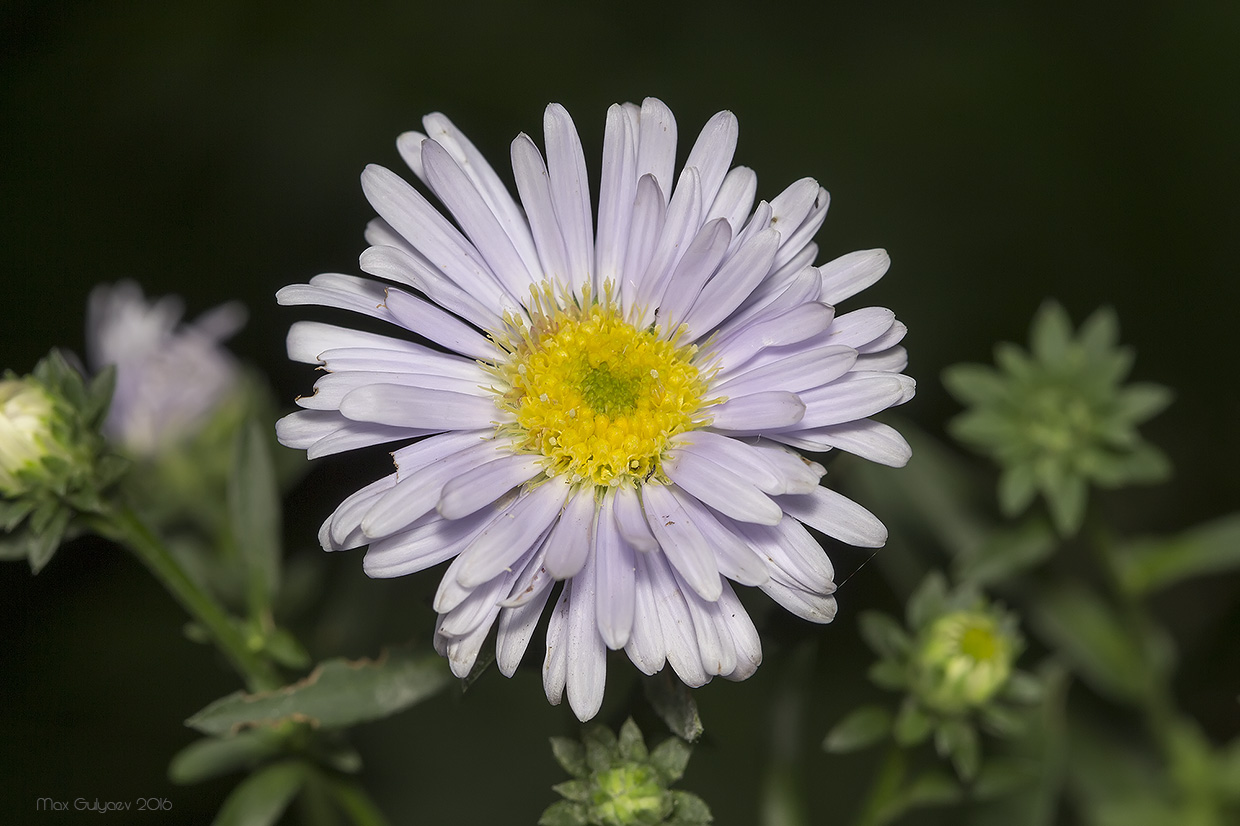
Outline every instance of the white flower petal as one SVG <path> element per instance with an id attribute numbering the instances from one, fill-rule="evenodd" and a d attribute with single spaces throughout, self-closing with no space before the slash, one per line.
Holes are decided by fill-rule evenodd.
<path id="1" fill-rule="evenodd" d="M 733 230 L 733 236 L 729 250 L 734 251 L 740 247 L 740 231 L 745 225 L 746 219 L 753 207 L 757 186 L 757 175 L 751 168 L 738 166 L 730 170 L 724 178 L 719 190 L 704 217 L 704 222 L 722 217 L 728 221 Z"/>
<path id="2" fill-rule="evenodd" d="M 414 429 L 349 421 L 336 411 L 298 410 L 285 416 L 276 423 L 277 438 L 284 446 L 307 450 L 307 458 L 313 459 L 341 452 L 428 434 L 434 431 L 427 430 L 420 432 Z"/>
<path id="3" fill-rule="evenodd" d="M 703 666 L 692 619 L 685 601 L 685 595 L 664 554 L 652 553 L 643 557 L 649 575 L 667 660 L 677 675 L 687 686 L 695 688 L 705 684 L 710 679 Z"/>
<path id="4" fill-rule="evenodd" d="M 659 548 L 659 544 L 652 534 L 642 507 L 640 495 L 636 489 L 628 486 L 620 486 L 615 491 L 616 500 L 614 506 L 614 513 L 620 533 L 628 543 L 638 551 L 652 551 Z"/>
<path id="5" fill-rule="evenodd" d="M 778 247 L 779 233 L 773 230 L 764 230 L 742 244 L 705 286 L 683 322 L 688 329 L 692 340 L 700 340 L 712 331 L 746 300 L 768 272 Z"/>
<path id="6" fill-rule="evenodd" d="M 611 494 L 604 497 L 596 522 L 593 547 L 595 559 L 597 626 L 604 642 L 608 648 L 615 650 L 622 648 L 627 644 L 633 624 L 635 608 L 635 551 L 620 534 L 613 511 L 615 496 Z"/>
<path id="7" fill-rule="evenodd" d="M 631 228 L 625 253 L 622 274 L 618 285 L 622 306 L 626 308 L 629 318 L 633 319 L 641 308 L 638 295 L 641 284 L 653 257 L 657 242 L 662 235 L 666 217 L 666 197 L 653 176 L 644 174 L 638 181 L 631 216 Z"/>
<path id="8" fill-rule="evenodd" d="M 568 486 L 557 480 L 551 480 L 541 485 L 522 491 L 512 505 L 495 516 L 469 547 L 464 550 L 459 558 L 460 567 L 456 574 L 457 581 L 466 588 L 476 587 L 508 568 L 535 544 L 551 526 L 568 496 Z"/>
<path id="9" fill-rule="evenodd" d="M 521 454 L 502 455 L 467 470 L 448 481 L 443 488 L 436 508 L 447 519 L 460 519 L 473 513 L 498 499 L 513 488 L 529 480 L 540 473 L 545 460 L 541 455 Z"/>
<path id="10" fill-rule="evenodd" d="M 365 250 L 359 258 L 359 266 L 364 272 L 412 287 L 427 295 L 430 299 L 481 329 L 498 330 L 502 325 L 502 313 L 458 285 L 435 270 L 411 250 L 391 245 L 376 245 Z"/>
<path id="11" fill-rule="evenodd" d="M 823 624 L 830 623 L 835 617 L 837 610 L 835 597 L 788 586 L 773 579 L 761 586 L 762 591 L 792 614 L 808 621 Z"/>
<path id="12" fill-rule="evenodd" d="M 513 607 L 507 607 L 501 612 L 497 634 L 496 653 L 496 662 L 500 672 L 509 678 L 514 674 L 524 655 L 542 614 L 551 591 L 551 581 L 548 577 L 546 586 L 531 591 L 529 600 Z"/>
<path id="13" fill-rule="evenodd" d="M 592 544 L 593 523 L 596 511 L 592 489 L 585 489 L 570 495 L 563 512 L 547 540 L 547 552 L 545 564 L 550 575 L 556 579 L 567 579 L 579 573 L 587 558 Z"/>
<path id="14" fill-rule="evenodd" d="M 690 308 L 699 298 L 703 287 L 715 272 L 727 251 L 731 236 L 731 229 L 726 220 L 719 218 L 704 225 L 677 266 L 676 270 L 669 282 L 659 309 L 659 316 L 664 330 L 675 331 Z"/>
<path id="15" fill-rule="evenodd" d="M 545 277 L 565 288 L 571 284 L 572 272 L 565 243 L 561 233 L 553 204 L 548 173 L 540 152 L 528 135 L 521 134 L 511 143 L 511 156 L 516 186 L 528 218 Z"/>
<path id="16" fill-rule="evenodd" d="M 661 232 L 646 270 L 639 279 L 635 306 L 630 308 L 635 313 L 632 317 L 636 327 L 644 327 L 653 322 L 673 272 L 700 227 L 702 200 L 700 180 L 697 170 L 690 167 L 684 169 L 669 202 Z"/>
<path id="17" fill-rule="evenodd" d="M 853 311 L 836 317 L 828 333 L 829 343 L 846 345 L 859 350 L 889 331 L 895 323 L 895 314 L 888 309 L 877 307 L 870 307 Z"/>
<path id="18" fill-rule="evenodd" d="M 818 267 L 822 281 L 822 289 L 821 300 L 831 304 L 836 304 L 867 288 L 882 278 L 890 267 L 890 260 L 886 251 L 882 249 L 874 249 L 851 252 Z"/>
<path id="19" fill-rule="evenodd" d="M 911 377 L 881 372 L 853 372 L 832 383 L 800 393 L 800 397 L 805 405 L 805 414 L 799 422 L 799 429 L 813 428 L 858 420 L 910 400 L 916 385 Z"/>
<path id="20" fill-rule="evenodd" d="M 761 641 L 758 632 L 744 607 L 731 587 L 725 582 L 722 596 L 716 605 L 719 624 L 729 633 L 735 652 L 735 669 L 722 675 L 730 680 L 744 680 L 753 674 L 762 661 Z"/>
<path id="21" fill-rule="evenodd" d="M 482 523 L 449 521 L 435 514 L 429 514 L 426 518 L 418 520 L 415 527 L 371 542 L 363 561 L 363 569 L 369 577 L 384 578 L 402 576 L 432 567 L 458 555 L 482 529 Z"/>
<path id="22" fill-rule="evenodd" d="M 857 361 L 858 353 L 849 347 L 827 345 L 803 349 L 794 344 L 789 355 L 771 360 L 762 359 L 760 354 L 712 384 L 711 392 L 732 396 L 742 396 L 764 390 L 783 390 L 796 393 L 831 382 L 850 370 Z M 769 348 L 776 351 L 784 348 Z"/>
<path id="23" fill-rule="evenodd" d="M 531 285 L 541 278 L 541 271 L 530 272 L 495 213 L 464 170 L 459 166 L 446 149 L 434 140 L 428 140 L 422 143 L 422 161 L 428 185 L 450 211 L 482 257 L 488 269 L 509 294 L 518 297 L 527 294 Z"/>
<path id="24" fill-rule="evenodd" d="M 603 285 L 608 281 L 619 286 L 623 272 L 623 265 L 632 219 L 637 184 L 636 165 L 636 132 L 620 105 L 612 105 L 608 110 L 605 130 L 598 214 L 598 228 L 596 249 L 595 294 L 601 294 Z"/>
<path id="25" fill-rule="evenodd" d="M 649 566 L 656 554 L 639 553 L 634 557 L 635 577 L 635 604 L 633 624 L 625 650 L 631 661 L 645 674 L 652 675 L 660 671 L 666 662 L 667 648 L 660 623 L 655 591 Z"/>
<path id="26" fill-rule="evenodd" d="M 492 211 L 496 215 L 524 262 L 528 272 L 535 274 L 540 272 L 539 259 L 523 213 L 500 178 L 483 156 L 458 128 L 445 116 L 440 113 L 432 113 L 422 120 L 428 136 L 448 150 L 482 194 Z"/>
<path id="27" fill-rule="evenodd" d="M 828 488 L 819 486 L 812 493 L 780 496 L 777 501 L 788 514 L 834 538 L 853 546 L 875 548 L 883 546 L 887 539 L 887 530 L 873 514 L 851 500 Z"/>
<path id="28" fill-rule="evenodd" d="M 546 638 L 546 648 L 543 667 L 543 684 L 547 699 L 553 705 L 559 705 L 562 700 L 566 681 L 569 648 L 568 631 L 569 598 L 574 580 L 567 580 L 551 613 Z"/>
<path id="29" fill-rule="evenodd" d="M 318 536 L 321 546 L 328 551 L 349 549 L 363 546 L 368 540 L 361 530 L 361 521 L 372 505 L 397 484 L 397 474 L 394 473 L 379 479 L 348 496 L 322 524 Z"/>
<path id="30" fill-rule="evenodd" d="M 682 490 L 718 511 L 739 520 L 770 525 L 777 524 L 782 518 L 782 512 L 777 503 L 744 478 L 723 465 L 712 460 L 709 450 L 697 451 L 692 444 L 666 451 L 662 467 L 665 473 Z"/>
<path id="31" fill-rule="evenodd" d="M 691 497 L 684 497 L 680 501 L 686 512 L 709 545 L 713 547 L 719 571 L 725 577 L 745 585 L 761 585 L 771 576 L 764 562 L 743 538 L 723 526 L 709 508 Z"/>
<path id="32" fill-rule="evenodd" d="M 769 391 L 728 399 L 724 402 L 709 408 L 712 427 L 718 430 L 725 430 L 743 433 L 754 433 L 790 427 L 801 421 L 806 411 L 806 405 L 797 394 L 784 391 Z"/>
<path id="33" fill-rule="evenodd" d="M 471 327 L 433 304 L 401 290 L 393 288 L 386 291 L 385 305 L 397 323 L 424 336 L 428 339 L 447 348 L 475 359 L 494 359 L 497 354 L 497 347 Z"/>
<path id="34" fill-rule="evenodd" d="M 893 467 L 902 467 L 911 459 L 912 452 L 907 442 L 895 429 L 880 423 L 863 419 L 842 424 L 796 431 L 772 434 L 771 438 L 801 449 L 819 452 L 837 448 L 877 463 Z"/>
<path id="35" fill-rule="evenodd" d="M 594 252 L 593 224 L 588 180 L 583 151 L 575 125 L 565 108 L 558 104 L 551 104 L 545 110 L 544 127 L 551 198 L 566 251 L 573 292 L 580 295 L 582 285 L 593 283 Z"/>
<path id="36" fill-rule="evenodd" d="M 706 205 L 712 204 L 727 173 L 736 148 L 739 128 L 736 117 L 729 111 L 721 111 L 711 118 L 703 128 L 686 160 L 685 167 L 695 167 L 700 173 L 703 200 Z"/>
<path id="37" fill-rule="evenodd" d="M 665 197 L 671 190 L 674 179 L 674 169 L 677 138 L 676 120 L 670 110 L 660 99 L 646 98 L 642 103 L 638 125 L 637 177 L 651 174 Z"/>
<path id="38" fill-rule="evenodd" d="M 570 706 L 578 719 L 584 722 L 595 716 L 601 706 L 605 687 L 606 663 L 606 648 L 597 624 L 594 560 L 591 556 L 587 561 L 580 576 L 571 580 L 571 594 L 568 606 L 566 637 L 567 649 L 566 689 Z"/>
<path id="39" fill-rule="evenodd" d="M 369 202 L 384 219 L 440 272 L 463 290 L 484 299 L 489 306 L 515 311 L 519 304 L 505 289 L 487 265 L 481 253 L 413 188 L 396 174 L 380 166 L 372 164 L 367 166 L 362 176 L 363 189 Z"/>
<path id="40" fill-rule="evenodd" d="M 495 424 L 505 418 L 492 399 L 483 396 L 452 391 L 401 386 L 393 384 L 371 384 L 351 391 L 341 399 L 339 408 L 341 413 L 352 420 L 399 426 L 440 430 L 457 429 L 473 429 Z"/>
<path id="41" fill-rule="evenodd" d="M 668 560 L 682 575 L 687 583 L 708 601 L 718 600 L 721 589 L 718 567 L 713 551 L 694 524 L 669 486 L 647 484 L 642 489 L 643 503 L 651 530 Z"/>

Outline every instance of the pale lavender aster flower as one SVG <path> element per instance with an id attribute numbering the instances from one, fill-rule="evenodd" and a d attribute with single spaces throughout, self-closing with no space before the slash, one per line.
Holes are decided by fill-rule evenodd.
<path id="1" fill-rule="evenodd" d="M 87 361 L 93 373 L 114 364 L 117 372 L 116 390 L 103 429 L 108 438 L 136 457 L 149 458 L 197 432 L 216 408 L 237 389 L 241 376 L 240 364 L 221 344 L 243 327 L 247 313 L 239 303 L 229 302 L 205 313 L 192 323 L 182 323 L 183 303 L 178 297 L 168 296 L 148 302 L 139 286 L 130 280 L 111 285 L 100 285 L 93 290 L 88 301 L 86 341 Z"/>
<path id="2" fill-rule="evenodd" d="M 436 644 L 458 676 L 469 673 L 491 628 L 498 622 L 497 662 L 504 675 L 514 673 L 557 581 L 563 581 L 549 623 L 543 674 L 547 698 L 557 704 L 565 693 L 578 718 L 590 719 L 602 704 L 607 649 L 622 650 L 647 675 L 669 664 L 686 684 L 699 687 L 716 675 L 744 680 L 762 660 L 759 638 L 731 583 L 756 586 L 800 618 L 829 623 L 836 611 L 832 564 L 806 526 L 858 547 L 881 547 L 887 532 L 872 513 L 819 483 L 825 470 L 789 449 L 844 450 L 895 467 L 908 461 L 909 447 L 897 432 L 866 417 L 912 398 L 915 382 L 904 375 L 903 327 L 886 308 L 837 313 L 834 305 L 880 279 L 890 263 L 882 250 L 855 252 L 815 268 L 813 236 L 825 218 L 829 194 L 808 177 L 755 207 L 756 175 L 746 167 L 730 167 L 737 138 L 737 118 L 723 111 L 708 121 L 675 180 L 676 121 L 664 103 L 651 99 L 608 110 L 596 228 L 578 131 L 563 107 L 552 104 L 544 115 L 546 157 L 524 133 L 511 144 L 518 203 L 474 145 L 441 113 L 397 140 L 402 159 L 446 207 L 450 220 L 393 171 L 370 165 L 361 177 L 366 196 L 381 216 L 369 225 L 361 269 L 383 281 L 329 273 L 279 291 L 280 304 L 339 307 L 384 320 L 430 344 L 303 320 L 289 330 L 289 356 L 327 371 L 278 427 L 281 441 L 317 457 L 379 443 L 418 439 L 392 453 L 397 470 L 348 497 L 320 529 L 326 550 L 368 547 L 363 566 L 372 577 L 405 575 L 451 560 L 436 596 Z"/>

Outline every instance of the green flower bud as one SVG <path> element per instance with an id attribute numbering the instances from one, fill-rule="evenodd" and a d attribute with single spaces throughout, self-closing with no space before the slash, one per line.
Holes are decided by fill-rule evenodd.
<path id="1" fill-rule="evenodd" d="M 948 391 L 969 408 L 949 424 L 955 438 L 992 458 L 1002 469 L 998 490 L 1000 508 L 1009 516 L 1022 512 L 1040 494 L 1045 500 L 1058 531 L 1065 536 L 1075 532 L 1083 520 L 1089 484 L 1112 488 L 1128 484 L 1159 481 L 1169 474 L 1169 464 L 1161 452 L 1141 439 L 1136 426 L 1160 412 L 1172 400 L 1168 389 L 1152 383 L 1123 384 L 1132 364 L 1131 351 L 1118 345 L 1118 324 L 1112 311 L 1099 309 L 1074 333 L 1069 317 L 1058 304 L 1048 303 L 1040 309 L 1032 324 L 1029 352 L 1009 343 L 996 348 L 996 367 L 967 364 L 950 366 L 943 376 Z"/>
<path id="2" fill-rule="evenodd" d="M 591 803 L 595 819 L 604 826 L 633 826 L 637 824 L 656 824 L 662 822 L 666 807 L 665 792 L 652 768 L 638 764 L 629 764 L 600 773 L 595 777 Z"/>
<path id="3" fill-rule="evenodd" d="M 26 492 L 42 472 L 45 459 L 72 460 L 72 452 L 55 438 L 53 424 L 56 413 L 54 400 L 41 385 L 29 378 L 0 380 L 0 493 L 10 497 L 16 497 Z"/>
<path id="4" fill-rule="evenodd" d="M 938 712 L 953 713 L 983 706 L 1005 686 L 1012 673 L 1013 662 L 1019 647 L 1019 641 L 1011 630 L 1005 627 L 1001 618 L 982 610 L 962 610 L 951 612 L 937 618 L 924 632 L 915 659 L 917 674 L 915 689 L 925 706 Z"/>

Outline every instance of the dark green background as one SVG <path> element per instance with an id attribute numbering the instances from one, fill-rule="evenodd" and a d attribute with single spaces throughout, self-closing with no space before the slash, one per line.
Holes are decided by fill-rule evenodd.
<path id="1" fill-rule="evenodd" d="M 937 381 L 942 367 L 960 360 L 987 360 L 995 340 L 1024 340 L 1028 318 L 1045 297 L 1058 297 L 1077 321 L 1103 303 L 1118 308 L 1124 339 L 1139 350 L 1135 376 L 1176 387 L 1177 403 L 1144 431 L 1173 456 L 1178 478 L 1113 507 L 1134 531 L 1175 529 L 1236 508 L 1240 500 L 1240 391 L 1235 376 L 1240 170 L 1240 5 L 1233 2 L 1097 3 L 549 3 L 128 2 L 0 2 L 0 253 L 3 263 L 3 365 L 24 372 L 53 344 L 80 350 L 85 298 L 94 282 L 136 278 L 151 294 L 182 293 L 194 314 L 234 297 L 248 304 L 252 319 L 234 347 L 271 378 L 282 401 L 309 387 L 310 372 L 285 363 L 282 336 L 299 313 L 275 307 L 274 290 L 322 271 L 354 272 L 369 209 L 356 179 L 365 162 L 400 165 L 392 141 L 431 110 L 447 112 L 501 169 L 517 131 L 539 135 L 543 105 L 558 100 L 575 116 L 595 178 L 607 104 L 659 95 L 677 114 L 684 151 L 702 123 L 721 107 L 735 111 L 742 127 L 737 162 L 756 168 L 762 198 L 809 174 L 831 190 L 834 205 L 818 240 L 826 257 L 878 245 L 890 250 L 894 268 L 863 300 L 892 307 L 905 322 L 918 397 L 904 412 L 934 432 L 956 409 Z M 127 556 L 84 541 L 64 551 L 36 580 L 15 563 L 0 570 L 0 821 L 34 823 L 37 796 L 115 800 L 157 795 L 174 801 L 173 815 L 109 816 L 107 822 L 206 822 L 232 781 L 183 790 L 164 779 L 167 756 L 192 738 L 180 721 L 235 685 L 209 652 L 180 638 L 181 612 Z M 467 697 L 449 696 L 360 733 L 370 784 L 398 823 L 534 823 L 559 778 L 544 738 L 573 730 L 571 715 L 542 701 L 536 658 L 513 682 L 491 674 Z M 804 731 L 804 773 L 815 825 L 849 811 L 868 758 L 830 758 L 815 751 L 822 733 L 865 689 L 853 617 L 860 608 L 895 603 L 872 566 L 841 592 L 841 620 L 822 631 L 758 610 L 769 639 L 767 665 L 747 684 L 716 683 L 698 693 L 710 735 L 697 752 L 686 783 L 713 804 L 721 826 L 755 823 L 758 771 L 772 720 L 766 704 L 797 646 L 809 646 L 818 679 Z M 1238 731 L 1234 638 L 1240 615 L 1235 576 L 1175 588 L 1158 608 L 1185 645 L 1181 697 L 1217 739 Z M 349 645 L 429 634 L 434 573 L 397 583 L 366 581 L 358 553 L 334 562 L 331 597 L 304 621 L 318 653 L 375 653 Z M 288 512 L 293 555 L 314 555 L 313 530 L 338 499 L 378 472 L 382 456 L 319 467 L 294 494 Z M 633 669 L 615 659 L 603 718 L 621 712 Z M 845 551 L 836 560 L 845 574 L 865 558 Z"/>

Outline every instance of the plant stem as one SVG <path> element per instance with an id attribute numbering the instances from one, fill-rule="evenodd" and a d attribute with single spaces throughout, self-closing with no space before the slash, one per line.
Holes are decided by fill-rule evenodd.
<path id="1" fill-rule="evenodd" d="M 899 745 L 892 745 L 880 768 L 862 805 L 856 822 L 857 826 L 881 826 L 900 813 L 899 809 L 893 810 L 893 804 L 905 780 L 905 754 Z"/>
<path id="2" fill-rule="evenodd" d="M 283 683 L 273 665 L 249 645 L 234 621 L 216 600 L 190 578 L 173 555 L 132 510 L 123 506 L 114 511 L 101 515 L 98 525 L 99 532 L 130 549 L 167 589 L 197 622 L 207 629 L 217 646 L 246 681 L 251 691 L 265 691 L 277 688 Z"/>

